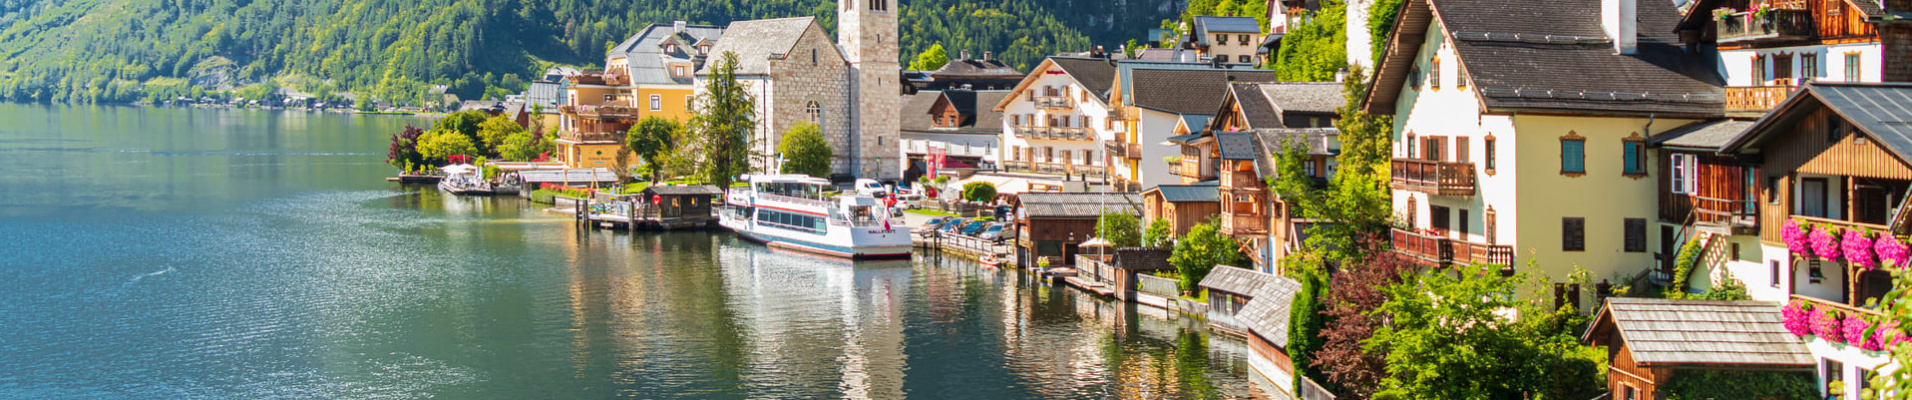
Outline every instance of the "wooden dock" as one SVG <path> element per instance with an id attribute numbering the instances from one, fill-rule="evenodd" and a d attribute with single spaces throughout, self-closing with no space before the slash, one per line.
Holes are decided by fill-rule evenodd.
<path id="1" fill-rule="evenodd" d="M 570 216 L 579 221 L 580 226 L 601 229 L 636 231 L 657 231 L 710 229 L 719 227 L 718 218 L 714 213 L 706 216 L 684 215 L 674 216 L 663 216 L 656 208 L 636 204 L 616 202 L 610 203 L 597 203 L 590 200 L 565 197 L 555 198 L 556 206 L 545 211 Z"/>

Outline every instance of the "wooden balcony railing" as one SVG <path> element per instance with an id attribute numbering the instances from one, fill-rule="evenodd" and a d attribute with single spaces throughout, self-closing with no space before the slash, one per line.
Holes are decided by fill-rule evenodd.
<path id="1" fill-rule="evenodd" d="M 1752 12 L 1740 12 L 1716 21 L 1717 42 L 1721 44 L 1770 40 L 1776 41 L 1809 39 L 1816 34 L 1812 15 L 1809 11 L 1776 9 L 1767 12 L 1763 17 L 1755 17 Z"/>
<path id="2" fill-rule="evenodd" d="M 1492 245 L 1463 241 L 1440 236 L 1424 234 L 1407 229 L 1393 228 L 1391 237 L 1395 252 L 1438 266 L 1480 264 L 1506 266 L 1513 264 L 1515 251 L 1511 245 Z"/>
<path id="3" fill-rule="evenodd" d="M 1756 229 L 1758 225 L 1758 203 L 1754 200 L 1738 200 L 1722 199 L 1699 196 L 1692 196 L 1693 208 L 1695 223 L 1721 226 L 1741 230 Z"/>
<path id="4" fill-rule="evenodd" d="M 1267 233 L 1268 217 L 1263 215 L 1256 215 L 1238 214 L 1221 219 L 1222 225 L 1220 228 L 1223 233 L 1229 235 L 1239 235 L 1262 234 Z"/>
<path id="5" fill-rule="evenodd" d="M 1013 160 L 1002 161 L 1003 168 L 1008 171 L 1015 172 L 1033 172 L 1031 162 L 1027 161 Z"/>
<path id="6" fill-rule="evenodd" d="M 1034 98 L 1034 102 L 1037 108 L 1044 109 L 1051 109 L 1064 110 L 1073 108 L 1074 104 L 1068 97 L 1060 96 L 1040 96 Z"/>
<path id="7" fill-rule="evenodd" d="M 1472 196 L 1476 194 L 1476 176 L 1472 163 L 1460 162 L 1444 162 L 1397 158 L 1392 161 L 1392 187 L 1396 189 L 1443 196 Z"/>
<path id="8" fill-rule="evenodd" d="M 1105 144 L 1106 151 L 1113 157 L 1117 157 L 1131 159 L 1140 159 L 1141 155 L 1140 143 L 1127 143 L 1119 141 L 1110 141 Z"/>
<path id="9" fill-rule="evenodd" d="M 593 133 L 587 132 L 560 132 L 558 135 L 559 139 L 577 142 L 610 142 L 620 140 L 620 134 L 612 132 L 597 132 Z"/>
<path id="10" fill-rule="evenodd" d="M 594 118 L 636 118 L 639 114 L 639 110 L 633 107 L 617 106 L 570 105 L 559 107 L 561 113 L 574 115 L 579 117 Z"/>
<path id="11" fill-rule="evenodd" d="M 1807 222 L 1836 226 L 1844 230 L 1850 230 L 1862 228 L 1877 232 L 1885 232 L 1891 230 L 1885 225 L 1868 223 L 1816 217 L 1794 215 L 1791 217 Z"/>
<path id="12" fill-rule="evenodd" d="M 1258 177 L 1255 172 L 1243 171 L 1236 171 L 1224 175 L 1221 184 L 1226 187 L 1238 191 L 1252 191 L 1264 189 L 1265 185 Z"/>
<path id="13" fill-rule="evenodd" d="M 1726 87 L 1725 92 L 1725 108 L 1727 112 L 1756 113 L 1766 113 L 1788 98 L 1795 86 L 1748 86 L 1746 87 Z"/>
<path id="14" fill-rule="evenodd" d="M 1812 304 L 1815 309 L 1823 307 L 1828 307 L 1839 310 L 1846 315 L 1867 315 L 1879 317 L 1884 317 L 1883 313 L 1877 310 L 1854 306 L 1833 300 L 1829 300 L 1795 294 L 1790 296 L 1794 300 L 1800 300 Z"/>
<path id="15" fill-rule="evenodd" d="M 1067 165 L 1055 163 L 1035 163 L 1033 172 L 1040 174 L 1053 175 L 1063 175 L 1068 173 Z"/>
<path id="16" fill-rule="evenodd" d="M 1069 168 L 1071 172 L 1075 175 L 1087 177 L 1099 177 L 1103 176 L 1107 168 L 1100 166 L 1076 165 L 1071 165 Z"/>

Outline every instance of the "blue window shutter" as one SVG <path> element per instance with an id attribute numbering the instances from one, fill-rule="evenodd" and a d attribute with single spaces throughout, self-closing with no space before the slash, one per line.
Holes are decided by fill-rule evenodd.
<path id="1" fill-rule="evenodd" d="M 1585 172 L 1584 165 L 1584 142 L 1575 140 L 1562 141 L 1563 172 L 1571 172 L 1578 173 Z"/>
<path id="2" fill-rule="evenodd" d="M 1642 170 L 1639 160 L 1639 146 L 1633 142 L 1625 142 L 1624 158 L 1625 172 L 1630 173 L 1640 173 Z"/>

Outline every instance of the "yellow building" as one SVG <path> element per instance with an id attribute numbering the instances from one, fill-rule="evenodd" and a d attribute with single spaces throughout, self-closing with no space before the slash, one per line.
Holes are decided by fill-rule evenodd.
<path id="1" fill-rule="evenodd" d="M 656 116 L 682 123 L 691 119 L 695 88 L 694 75 L 723 31 L 722 26 L 690 25 L 680 21 L 670 25 L 652 24 L 608 52 L 604 71 L 590 71 L 568 78 L 570 84 L 560 109 L 559 134 L 555 159 L 573 168 L 618 168 L 616 157 L 622 147 L 622 138 L 640 119 Z M 637 159 L 625 159 L 622 167 L 635 167 Z"/>
<path id="2" fill-rule="evenodd" d="M 1593 280 L 1624 284 L 1653 270 L 1657 259 L 1670 256 L 1664 244 L 1673 239 L 1659 229 L 1657 202 L 1659 175 L 1648 140 L 1664 132 L 1723 114 L 1718 75 L 1708 55 L 1682 51 L 1669 28 L 1681 15 L 1667 2 L 1638 1 L 1636 7 L 1601 7 L 1600 2 L 1562 3 L 1495 3 L 1493 7 L 1468 7 L 1469 0 L 1408 0 L 1402 8 L 1399 26 L 1387 45 L 1364 105 L 1368 113 L 1395 116 L 1392 173 L 1393 202 L 1398 226 L 1391 234 L 1396 251 L 1434 265 L 1493 264 L 1524 270 L 1530 260 L 1538 267 L 1535 278 L 1562 283 L 1577 267 L 1591 272 Z M 1638 15 L 1603 17 L 1602 12 L 1630 12 Z M 1585 32 L 1607 32 L 1607 37 L 1585 38 Z M 1501 15 L 1531 16 L 1509 20 Z"/>

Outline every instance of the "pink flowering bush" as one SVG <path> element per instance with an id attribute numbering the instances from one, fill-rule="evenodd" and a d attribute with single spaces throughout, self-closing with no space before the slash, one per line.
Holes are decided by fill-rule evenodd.
<path id="1" fill-rule="evenodd" d="M 1812 320 L 1813 316 L 1811 308 L 1808 304 L 1800 300 L 1795 300 L 1782 309 L 1782 319 L 1787 330 L 1797 336 L 1804 336 L 1812 334 Z"/>
<path id="2" fill-rule="evenodd" d="M 1877 326 L 1873 337 L 1868 339 L 1866 344 L 1862 348 L 1875 351 L 1884 351 L 1903 342 L 1912 341 L 1912 338 L 1908 338 L 1899 328 L 1899 322 L 1888 318 Z"/>
<path id="3" fill-rule="evenodd" d="M 1783 239 L 1788 249 L 1793 253 L 1799 256 L 1808 258 L 1812 256 L 1808 238 L 1809 234 L 1807 227 L 1802 227 L 1798 221 L 1793 219 L 1788 219 L 1785 223 L 1782 229 L 1782 233 Z"/>
<path id="4" fill-rule="evenodd" d="M 1850 265 L 1867 269 L 1872 269 L 1876 267 L 1877 263 L 1873 256 L 1874 241 L 1866 237 L 1866 233 L 1859 230 L 1846 230 L 1841 245 L 1845 261 Z"/>
<path id="5" fill-rule="evenodd" d="M 1842 342 L 1855 344 L 1864 348 L 1869 341 L 1864 335 L 1871 328 L 1872 324 L 1865 320 L 1859 315 L 1851 315 L 1844 318 L 1842 323 L 1843 337 Z"/>
<path id="6" fill-rule="evenodd" d="M 1874 249 L 1881 264 L 1890 267 L 1896 267 L 1901 265 L 1907 260 L 1908 254 L 1908 248 L 1906 244 L 1889 233 L 1881 233 L 1875 242 Z"/>
<path id="7" fill-rule="evenodd" d="M 1813 255 L 1831 260 L 1836 260 L 1842 255 L 1841 242 L 1839 239 L 1840 229 L 1836 227 L 1826 226 L 1821 226 L 1811 232 L 1809 237 Z"/>
<path id="8" fill-rule="evenodd" d="M 1843 340 L 1842 321 L 1836 310 L 1827 310 L 1815 309 L 1810 311 L 1812 332 L 1821 339 L 1836 342 L 1846 342 Z"/>

